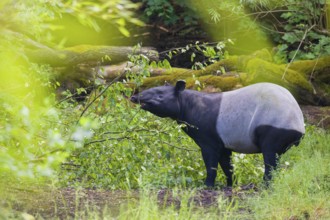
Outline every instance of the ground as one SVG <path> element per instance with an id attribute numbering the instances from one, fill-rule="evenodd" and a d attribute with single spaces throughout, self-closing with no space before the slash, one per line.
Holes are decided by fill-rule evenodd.
<path id="1" fill-rule="evenodd" d="M 14 218 L 21 218 L 22 212 L 26 212 L 28 216 L 35 217 L 41 216 L 45 219 L 56 217 L 63 219 L 67 218 L 68 216 L 72 217 L 78 212 L 83 213 L 94 211 L 101 214 L 105 207 L 110 211 L 112 216 L 117 216 L 122 206 L 131 202 L 138 202 L 142 193 L 134 189 L 130 191 L 120 190 L 82 189 L 70 188 L 63 188 L 59 189 L 52 187 L 44 188 L 36 186 L 20 188 L 11 185 L 4 189 L 5 197 L 0 196 L 0 218 L 2 217 L 2 213 L 1 207 L 13 209 L 19 212 L 8 215 Z M 252 195 L 258 191 L 253 185 L 249 185 L 239 187 L 234 190 L 227 188 L 211 190 L 203 189 L 197 190 L 195 194 L 189 198 L 189 202 L 193 202 L 195 206 L 204 207 L 209 207 L 217 204 L 217 198 L 221 195 L 226 198 L 236 197 L 241 198 Z M 302 106 L 303 113 L 307 123 L 326 129 L 330 129 L 330 107 Z M 159 190 L 151 191 L 152 196 L 156 196 L 158 203 L 161 207 L 173 205 L 180 208 L 181 202 L 181 195 L 176 193 L 169 189 L 161 189 Z M 28 218 L 22 217 L 25 219 L 35 219 L 33 218 Z"/>
<path id="2" fill-rule="evenodd" d="M 101 216 L 105 208 L 114 217 L 118 216 L 121 208 L 129 203 L 137 203 L 143 193 L 136 190 L 127 191 L 119 190 L 112 190 L 83 189 L 67 188 L 48 190 L 34 189 L 26 189 L 22 190 L 16 189 L 11 189 L 11 193 L 15 193 L 15 199 L 11 200 L 10 205 L 15 210 L 19 211 L 11 217 L 16 218 L 25 213 L 29 216 L 39 218 L 50 219 L 56 217 L 60 219 L 65 219 L 69 217 L 74 217 L 78 212 L 81 216 L 85 216 L 90 211 L 97 213 Z M 225 198 L 242 197 L 258 192 L 254 185 L 250 184 L 245 186 L 239 187 L 234 190 L 230 188 L 216 189 L 203 189 L 197 190 L 189 199 L 189 203 L 193 203 L 197 207 L 207 207 L 216 206 L 219 195 Z M 161 189 L 148 192 L 151 196 L 156 196 L 158 203 L 160 207 L 166 207 L 174 205 L 178 209 L 181 205 L 182 195 L 191 190 L 181 191 L 177 191 L 170 189 Z M 3 207 L 10 204 L 6 200 L 1 201 Z"/>
<path id="3" fill-rule="evenodd" d="M 324 107 L 314 106 L 301 106 L 301 108 L 303 112 L 305 120 L 308 124 L 310 124 L 326 129 L 330 129 L 330 107 L 328 106 Z"/>

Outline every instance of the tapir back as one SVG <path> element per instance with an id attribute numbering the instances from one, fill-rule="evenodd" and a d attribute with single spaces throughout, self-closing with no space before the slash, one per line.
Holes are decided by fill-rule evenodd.
<path id="1" fill-rule="evenodd" d="M 260 146 L 256 146 L 254 134 L 256 130 L 262 126 L 268 126 L 281 129 L 295 130 L 303 134 L 305 132 L 303 115 L 298 104 L 289 91 L 284 88 L 274 84 L 268 83 L 259 83 L 240 89 L 223 93 L 216 125 L 217 132 L 223 141 L 226 147 L 234 151 L 245 153 L 256 153 L 260 152 Z"/>

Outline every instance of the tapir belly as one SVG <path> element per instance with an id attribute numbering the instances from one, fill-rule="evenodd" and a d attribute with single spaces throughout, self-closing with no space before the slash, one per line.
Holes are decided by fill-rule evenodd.
<path id="1" fill-rule="evenodd" d="M 225 143 L 225 148 L 229 149 L 235 152 L 248 154 L 255 153 L 261 153 L 260 148 L 257 147 L 249 137 L 242 137 L 242 140 L 235 139 L 235 141 L 225 140 L 227 138 L 222 138 L 224 143 Z"/>
<path id="2" fill-rule="evenodd" d="M 254 143 L 254 129 L 250 130 L 249 131 L 249 126 L 248 124 L 243 122 L 244 121 L 240 121 L 240 123 L 230 124 L 226 123 L 227 126 L 217 126 L 217 132 L 224 144 L 226 148 L 236 152 L 249 154 L 247 153 L 258 153 L 260 152 L 260 148 Z"/>

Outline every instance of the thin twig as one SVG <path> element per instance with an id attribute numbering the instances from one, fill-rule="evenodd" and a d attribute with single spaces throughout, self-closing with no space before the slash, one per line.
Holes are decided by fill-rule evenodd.
<path id="1" fill-rule="evenodd" d="M 121 134 L 125 132 L 135 132 L 146 131 L 150 132 L 154 130 L 149 130 L 144 128 L 138 129 L 133 128 L 135 129 L 130 129 L 126 131 L 107 131 L 101 134 L 101 135 L 110 134 Z"/>
<path id="2" fill-rule="evenodd" d="M 65 162 L 60 164 L 63 166 L 64 165 L 68 166 L 81 167 L 81 165 L 72 163 Z"/>
<path id="3" fill-rule="evenodd" d="M 84 146 L 85 146 L 96 143 L 100 143 L 111 140 L 119 140 L 119 141 L 127 139 L 132 139 L 129 137 L 120 137 L 116 138 L 108 138 L 96 140 L 85 143 Z"/>
<path id="4" fill-rule="evenodd" d="M 290 66 L 293 62 L 294 61 L 297 54 L 300 49 L 301 46 L 307 35 L 307 33 L 315 27 L 315 24 L 310 27 L 311 28 L 306 29 L 304 34 L 298 46 L 297 50 L 296 50 L 294 55 L 290 62 L 286 67 L 284 72 L 282 76 L 282 80 L 284 80 L 286 74 L 288 69 L 289 69 Z"/>
<path id="5" fill-rule="evenodd" d="M 309 78 L 310 83 L 313 77 L 314 72 L 319 60 L 321 53 L 320 53 L 317 58 L 314 66 L 313 67 L 311 74 Z"/>
<path id="6" fill-rule="evenodd" d="M 177 149 L 189 151 L 192 151 L 196 152 L 199 150 L 194 149 L 190 149 L 186 148 L 178 147 L 172 144 L 165 141 L 162 141 L 162 143 L 164 143 L 168 145 Z"/>
<path id="7" fill-rule="evenodd" d="M 87 104 L 87 105 L 80 115 L 79 118 L 80 119 L 92 104 L 107 91 L 108 88 L 118 80 L 125 74 L 126 74 L 127 71 L 125 70 L 107 85 L 106 88 L 103 89 L 91 102 Z"/>
<path id="8" fill-rule="evenodd" d="M 56 106 L 65 101 L 75 97 L 77 94 L 78 96 L 78 91 L 71 94 L 71 95 L 64 98 L 58 101 L 55 105 Z M 95 87 L 94 85 L 90 86 L 89 86 L 84 89 L 91 89 Z"/>
<path id="9" fill-rule="evenodd" d="M 58 149 L 55 149 L 51 151 L 38 156 L 35 158 L 24 162 L 27 163 L 36 163 L 44 160 L 47 159 L 43 157 L 50 155 L 51 154 L 52 154 L 63 151 L 64 152 L 65 150 L 61 148 L 56 148 Z"/>

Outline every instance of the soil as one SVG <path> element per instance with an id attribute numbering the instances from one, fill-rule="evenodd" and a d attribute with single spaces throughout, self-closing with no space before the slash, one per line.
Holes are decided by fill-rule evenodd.
<path id="1" fill-rule="evenodd" d="M 303 112 L 305 120 L 308 124 L 314 125 L 314 126 L 329 130 L 330 128 L 330 106 L 323 107 L 317 106 L 301 106 L 301 108 Z"/>

